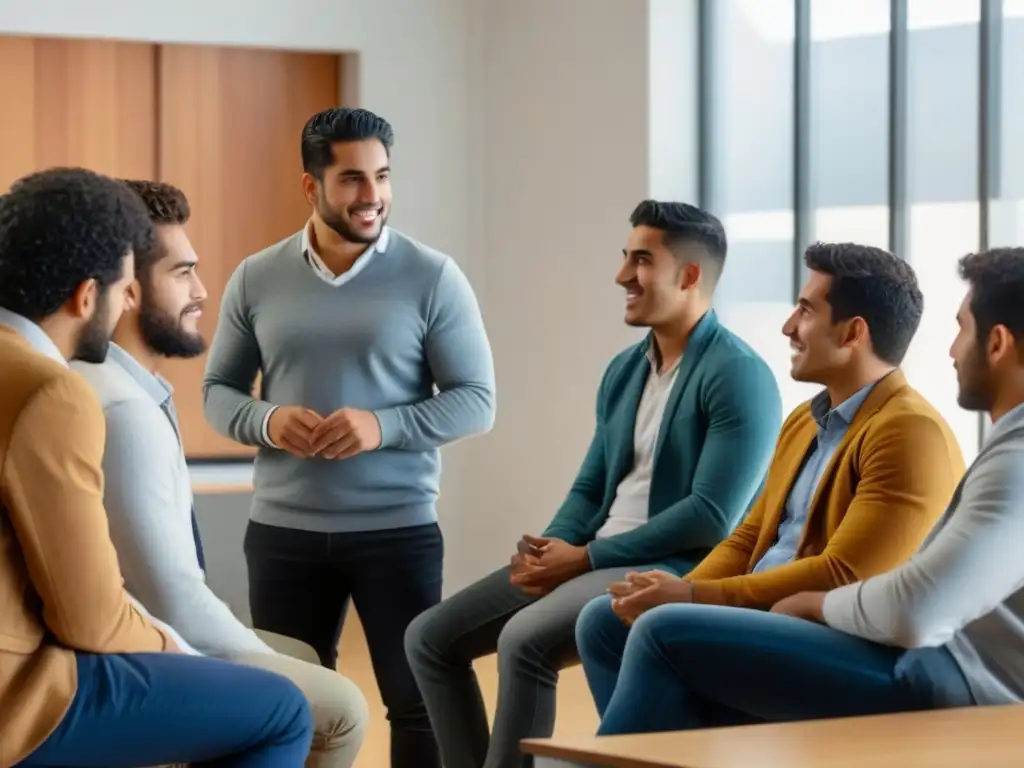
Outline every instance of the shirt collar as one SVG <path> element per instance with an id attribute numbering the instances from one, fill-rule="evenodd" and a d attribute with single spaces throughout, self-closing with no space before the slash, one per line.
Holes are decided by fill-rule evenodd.
<path id="1" fill-rule="evenodd" d="M 830 407 L 830 399 L 827 391 L 822 391 L 811 402 L 811 412 L 820 429 L 827 429 L 838 421 L 847 427 L 852 421 L 877 382 L 871 382 L 834 408 Z"/>
<path id="2" fill-rule="evenodd" d="M 665 373 L 660 373 L 660 354 L 657 348 L 657 345 L 652 336 L 651 342 L 646 350 L 645 355 L 651 367 L 653 373 L 660 376 L 670 373 L 674 373 L 678 369 L 682 359 L 682 354 Z"/>
<path id="3" fill-rule="evenodd" d="M 301 243 L 301 248 L 303 253 L 315 258 L 319 264 L 323 264 L 320 256 L 312 246 L 312 239 L 311 235 L 312 227 L 312 220 L 309 220 L 303 229 Z M 381 234 L 374 244 L 368 247 L 364 253 L 372 249 L 379 253 L 386 251 L 389 239 L 389 228 L 385 225 L 382 229 Z"/>
<path id="4" fill-rule="evenodd" d="M 173 389 L 169 382 L 162 377 L 149 371 L 125 350 L 111 341 L 107 355 L 108 362 L 117 365 L 126 373 L 161 406 L 171 397 Z"/>
<path id="5" fill-rule="evenodd" d="M 36 323 L 18 314 L 4 308 L 0 306 L 0 324 L 6 325 L 12 328 L 22 336 L 38 352 L 51 358 L 67 367 L 68 363 L 57 346 L 45 331 Z"/>

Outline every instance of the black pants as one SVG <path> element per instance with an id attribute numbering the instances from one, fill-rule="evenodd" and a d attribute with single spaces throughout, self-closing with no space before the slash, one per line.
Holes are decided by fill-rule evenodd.
<path id="1" fill-rule="evenodd" d="M 391 724 L 391 764 L 393 768 L 440 768 L 441 762 L 427 712 L 404 652 L 404 633 L 411 620 L 441 600 L 444 541 L 437 524 L 400 529 L 354 533 L 320 533 L 286 529 L 249 522 L 244 547 L 248 566 L 250 607 L 254 627 L 302 640 L 315 648 L 324 667 L 336 668 L 338 645 L 350 597 L 354 603 L 365 632 L 376 680 Z"/>

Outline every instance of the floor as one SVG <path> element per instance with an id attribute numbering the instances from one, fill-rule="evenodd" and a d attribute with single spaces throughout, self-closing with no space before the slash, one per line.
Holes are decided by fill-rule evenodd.
<path id="1" fill-rule="evenodd" d="M 378 694 L 364 637 L 356 616 L 351 613 L 341 640 L 339 669 L 361 688 L 370 705 L 372 720 L 366 739 L 355 768 L 388 768 L 389 748 L 388 728 L 383 707 Z M 576 666 L 563 672 L 559 686 L 556 734 L 593 734 L 597 727 L 598 719 L 580 667 Z M 489 715 L 493 714 L 497 676 L 494 656 L 479 660 L 476 668 L 482 690 L 488 706 Z"/>

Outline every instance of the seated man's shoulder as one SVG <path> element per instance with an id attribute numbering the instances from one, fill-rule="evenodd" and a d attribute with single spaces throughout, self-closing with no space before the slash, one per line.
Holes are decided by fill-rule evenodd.
<path id="1" fill-rule="evenodd" d="M 117 405 L 145 401 L 138 385 L 126 371 L 113 360 L 108 357 L 106 361 L 98 364 L 76 361 L 71 364 L 72 368 L 89 386 L 95 394 L 105 412 Z"/>
<path id="2" fill-rule="evenodd" d="M 870 415 L 867 426 L 867 435 L 869 439 L 887 435 L 899 436 L 903 439 L 914 441 L 923 440 L 957 444 L 957 440 L 948 422 L 933 404 L 914 388 L 908 385 L 897 390 Z"/>
<path id="3" fill-rule="evenodd" d="M 94 403 L 95 398 L 92 392 L 64 362 L 39 352 L 28 344 L 0 337 L 0 393 L 0 399 L 6 407 L 17 411 L 34 396 L 44 390 L 48 390 L 56 397 Z"/>

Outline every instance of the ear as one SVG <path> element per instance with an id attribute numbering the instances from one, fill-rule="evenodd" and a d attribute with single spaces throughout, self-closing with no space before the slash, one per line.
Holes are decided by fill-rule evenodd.
<path id="1" fill-rule="evenodd" d="M 138 279 L 134 279 L 126 288 L 124 309 L 126 312 L 137 309 L 141 303 L 142 287 Z"/>
<path id="2" fill-rule="evenodd" d="M 702 273 L 701 266 L 695 262 L 689 262 L 682 265 L 679 276 L 679 282 L 681 290 L 686 290 L 697 287 L 699 285 Z"/>
<path id="3" fill-rule="evenodd" d="M 869 345 L 871 340 L 870 337 L 870 331 L 866 322 L 862 317 L 857 316 L 840 325 L 845 326 L 845 330 L 843 336 L 840 340 L 840 345 L 846 347 L 850 347 L 858 345 Z"/>
<path id="4" fill-rule="evenodd" d="M 1010 359 L 1016 362 L 1017 358 L 1016 339 L 1005 325 L 995 325 L 989 333 L 986 352 L 990 363 L 997 364 Z"/>
<path id="5" fill-rule="evenodd" d="M 100 291 L 99 284 L 93 277 L 79 284 L 65 306 L 71 315 L 77 319 L 84 320 L 91 319 L 96 310 Z"/>
<path id="6" fill-rule="evenodd" d="M 311 207 L 316 205 L 319 184 L 315 178 L 309 173 L 302 173 L 301 183 L 304 196 Z"/>

